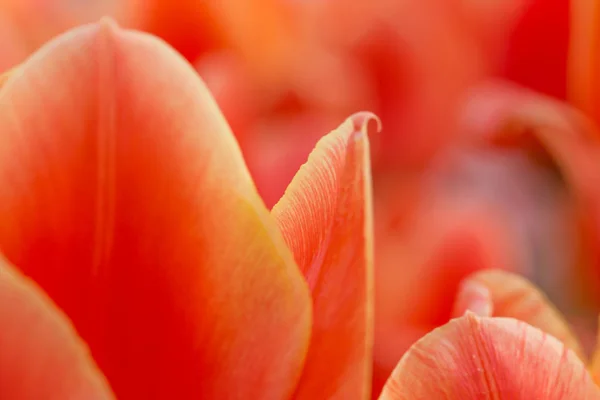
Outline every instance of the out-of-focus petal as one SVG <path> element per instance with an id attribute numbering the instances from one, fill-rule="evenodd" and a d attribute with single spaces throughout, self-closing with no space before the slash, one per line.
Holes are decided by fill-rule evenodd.
<path id="1" fill-rule="evenodd" d="M 296 50 L 295 46 L 290 46 L 294 20 L 286 7 L 287 2 L 276 0 L 262 0 L 252 3 L 236 0 L 207 0 L 203 1 L 187 0 L 178 1 L 150 0 L 145 3 L 143 10 L 145 19 L 142 26 L 143 30 L 156 34 L 171 44 L 190 61 L 196 61 L 205 51 L 226 48 L 237 52 L 252 71 L 267 79 L 269 72 L 275 76 L 285 72 L 285 68 L 280 68 L 287 63 Z"/>
<path id="2" fill-rule="evenodd" d="M 505 61 L 501 69 L 501 75 L 515 82 L 545 94 L 564 99 L 567 94 L 567 55 L 570 50 L 569 33 L 573 28 L 569 20 L 569 4 L 574 2 L 570 0 L 525 0 L 525 12 L 504 42 L 508 47 Z"/>
<path id="3" fill-rule="evenodd" d="M 585 281 L 594 285 L 594 290 L 586 292 L 597 300 L 599 292 L 596 288 L 600 285 L 600 207 L 600 166 L 600 135 L 594 125 L 574 109 L 554 100 L 520 88 L 506 85 L 492 84 L 477 88 L 467 106 L 465 131 L 469 131 L 468 140 L 478 145 L 490 145 L 504 147 L 526 149 L 537 159 L 558 169 L 572 199 L 573 209 L 573 219 L 578 223 L 580 250 L 578 268 L 583 268 Z"/>
<path id="4" fill-rule="evenodd" d="M 252 77 L 244 67 L 244 63 L 239 56 L 233 52 L 222 51 L 208 54 L 200 58 L 195 65 L 196 69 L 211 92 L 223 114 L 227 120 L 241 147 L 244 151 L 246 141 L 253 140 L 247 137 L 248 127 L 255 122 L 259 108 L 256 97 L 257 92 Z"/>
<path id="5" fill-rule="evenodd" d="M 464 280 L 462 289 L 467 291 L 472 284 L 484 287 L 489 291 L 494 317 L 511 317 L 525 322 L 555 337 L 576 353 L 584 361 L 585 356 L 579 341 L 560 312 L 555 308 L 541 291 L 523 277 L 507 271 L 496 270 L 478 271 Z"/>
<path id="6" fill-rule="evenodd" d="M 159 40 L 144 34 L 123 30 L 105 21 L 66 33 L 40 50 L 11 76 L 0 93 L 0 246 L 6 257 L 36 281 L 69 316 L 119 398 L 225 398 L 257 397 L 276 400 L 291 394 L 299 379 L 310 335 L 310 294 L 274 221 L 258 195 L 231 132 L 210 95 L 191 66 Z"/>
<path id="7" fill-rule="evenodd" d="M 77 335 L 69 321 L 44 293 L 29 280 L 11 267 L 0 256 L 0 333 L 0 392 L 5 399 L 45 399 L 108 400 L 114 398 L 106 381 L 92 359 L 86 346 Z"/>
<path id="8" fill-rule="evenodd" d="M 169 1 L 163 0 L 146 0 L 143 11 L 142 29 L 160 37 L 170 44 L 189 61 L 194 61 L 204 52 L 220 44 L 216 29 L 218 22 L 210 17 L 207 12 L 207 2 L 192 0 Z"/>
<path id="9" fill-rule="evenodd" d="M 375 284 L 375 337 L 374 360 L 374 394 L 378 394 L 389 375 L 406 350 L 426 333 L 446 322 L 450 319 L 460 281 L 477 270 L 501 267 L 514 269 L 516 264 L 515 249 L 510 236 L 510 231 L 505 224 L 501 214 L 491 212 L 487 206 L 481 205 L 441 201 L 415 210 L 418 214 L 414 222 L 403 226 L 404 233 L 383 231 L 377 228 Z"/>
<path id="10" fill-rule="evenodd" d="M 319 142 L 306 163 L 295 176 L 282 199 L 271 210 L 278 222 L 283 234 L 308 282 L 313 294 L 314 317 L 312 338 L 303 375 L 295 395 L 299 399 L 327 398 L 332 399 L 365 399 L 370 393 L 372 337 L 372 285 L 373 241 L 371 206 L 371 180 L 369 160 L 368 125 L 376 117 L 367 113 L 359 113 L 351 117 L 342 125 Z"/>
<path id="11" fill-rule="evenodd" d="M 323 134 L 322 132 L 328 132 L 336 125 L 323 115 L 307 112 L 296 115 L 279 117 L 271 116 L 256 122 L 240 140 L 241 145 L 250 171 L 254 179 L 260 194 L 268 207 L 273 207 L 281 198 L 290 182 L 303 164 Z"/>
<path id="12" fill-rule="evenodd" d="M 344 0 L 302 2 L 305 8 L 310 9 L 313 18 L 309 20 L 320 41 L 336 51 L 346 53 L 346 63 L 357 63 L 363 68 L 365 77 L 375 94 L 356 106 L 372 110 L 380 116 L 386 128 L 380 137 L 381 146 L 374 160 L 374 167 L 382 161 L 385 166 L 422 167 L 454 141 L 458 133 L 456 115 L 467 90 L 496 68 L 496 61 L 504 50 L 503 43 L 509 29 L 520 14 L 526 0 L 511 0 L 487 2 L 435 0 L 416 1 L 383 1 L 356 0 L 350 8 Z"/>
<path id="13" fill-rule="evenodd" d="M 466 316 L 454 320 L 430 333 L 414 345 L 401 360 L 388 381 L 380 399 L 385 400 L 475 399 L 548 400 L 563 400 L 570 399 L 593 400 L 600 399 L 600 391 L 589 375 L 580 359 L 555 338 L 521 321 L 508 318 L 480 318 L 469 312 Z"/>
<path id="14" fill-rule="evenodd" d="M 596 122 L 600 124 L 600 44 L 598 40 L 600 33 L 600 0 L 570 0 L 570 34 L 568 60 L 568 91 L 569 101 L 579 108 Z"/>

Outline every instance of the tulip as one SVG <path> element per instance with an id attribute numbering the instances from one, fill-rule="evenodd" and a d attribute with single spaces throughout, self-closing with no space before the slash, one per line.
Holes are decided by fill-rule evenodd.
<path id="1" fill-rule="evenodd" d="M 455 307 L 456 319 L 424 336 L 402 358 L 388 381 L 380 399 L 385 400 L 467 399 L 472 398 L 484 399 L 507 398 L 518 400 L 534 399 L 545 400 L 574 399 L 591 400 L 600 399 L 600 389 L 594 382 L 592 375 L 599 364 L 594 360 L 590 365 L 590 372 L 586 371 L 585 360 L 577 340 L 558 311 L 553 307 L 538 289 L 524 279 L 510 273 L 499 271 L 486 271 L 474 274 L 463 281 Z"/>
<path id="2" fill-rule="evenodd" d="M 0 104 L 0 249 L 5 258 L 0 267 L 0 393 L 7 398 L 55 398 L 96 399 L 159 398 L 364 399 L 370 394 L 372 329 L 372 231 L 368 131 L 373 115 L 361 113 L 353 116 L 320 141 L 270 214 L 259 197 L 232 133 L 201 80 L 183 58 L 155 37 L 118 28 L 112 21 L 105 21 L 75 29 L 50 42 L 1 80 Z"/>

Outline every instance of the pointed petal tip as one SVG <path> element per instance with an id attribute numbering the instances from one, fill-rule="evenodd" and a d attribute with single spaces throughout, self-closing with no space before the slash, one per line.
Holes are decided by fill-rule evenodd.
<path id="1" fill-rule="evenodd" d="M 522 276 L 508 271 L 490 269 L 476 272 L 464 279 L 455 304 L 454 315 L 458 315 L 466 309 L 479 313 L 475 309 L 477 295 L 473 291 L 473 286 L 486 288 L 488 295 L 489 308 L 494 317 L 508 317 L 520 320 L 545 332 L 555 337 L 568 348 L 573 350 L 584 361 L 586 357 L 578 338 L 575 334 L 563 315 L 559 311 L 538 288 Z"/>
<path id="2" fill-rule="evenodd" d="M 310 346 L 301 379 L 293 398 L 299 399 L 326 398 L 354 398 L 360 393 L 359 398 L 365 398 L 370 391 L 372 332 L 372 237 L 370 197 L 369 144 L 368 138 L 370 121 L 379 121 L 372 113 L 359 113 L 347 118 L 341 126 L 322 138 L 292 181 L 284 195 L 272 210 L 286 241 L 293 252 L 300 270 L 304 273 L 313 294 L 314 319 Z"/>
<path id="3" fill-rule="evenodd" d="M 457 317 L 461 315 L 473 314 L 477 316 L 486 317 L 492 316 L 493 310 L 493 304 L 490 290 L 484 285 L 475 281 L 467 280 L 462 283 L 458 291 L 457 299 L 454 308 L 453 315 Z"/>
<path id="4" fill-rule="evenodd" d="M 355 135 L 365 134 L 370 135 L 374 133 L 379 133 L 382 129 L 382 124 L 381 120 L 377 115 L 372 112 L 368 111 L 363 111 L 352 114 L 349 118 L 352 122 L 355 132 L 357 132 Z M 375 123 L 375 126 L 372 124 Z"/>

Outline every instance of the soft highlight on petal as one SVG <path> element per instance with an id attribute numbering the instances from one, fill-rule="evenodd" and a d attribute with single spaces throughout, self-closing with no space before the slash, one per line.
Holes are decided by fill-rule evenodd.
<path id="1" fill-rule="evenodd" d="M 312 337 L 305 368 L 294 398 L 301 399 L 326 398 L 331 399 L 366 399 L 370 393 L 372 324 L 372 250 L 371 180 L 369 160 L 368 126 L 376 117 L 369 113 L 360 113 L 352 116 L 343 124 L 320 141 L 306 163 L 297 174 L 281 199 L 272 210 L 281 230 L 312 290 L 314 315 Z"/>
<path id="2" fill-rule="evenodd" d="M 563 343 L 583 360 L 585 360 L 585 355 L 579 341 L 562 315 L 550 302 L 540 290 L 524 278 L 511 272 L 499 270 L 478 271 L 464 280 L 463 289 L 473 285 L 486 288 L 489 292 L 493 309 L 493 317 L 511 317 L 525 322 L 555 337 Z"/>
<path id="3" fill-rule="evenodd" d="M 199 398 L 284 398 L 292 393 L 299 379 L 309 339 L 311 309 L 309 291 L 273 219 L 258 196 L 232 134 L 214 102 L 192 67 L 161 41 L 144 34 L 122 30 L 107 20 L 66 33 L 40 50 L 11 76 L 0 93 L 0 247 L 10 261 L 38 283 L 69 317 L 109 381 L 118 399 Z"/>
<path id="4" fill-rule="evenodd" d="M 0 392 L 5 399 L 41 399 L 106 400 L 115 399 L 106 380 L 93 361 L 86 346 L 79 337 L 66 317 L 38 287 L 7 263 L 0 257 L 0 336 Z"/>
<path id="5" fill-rule="evenodd" d="M 414 345 L 401 360 L 388 381 L 381 396 L 380 400 L 425 400 L 436 399 L 461 400 L 465 399 L 558 400 L 576 399 L 587 400 L 600 400 L 600 391 L 589 375 L 580 359 L 555 338 L 521 321 L 508 318 L 480 318 L 468 312 L 464 317 L 453 320 L 446 325 L 431 332 Z"/>

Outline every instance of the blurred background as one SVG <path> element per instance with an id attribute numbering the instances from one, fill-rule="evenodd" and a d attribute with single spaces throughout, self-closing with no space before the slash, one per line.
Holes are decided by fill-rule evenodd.
<path id="1" fill-rule="evenodd" d="M 266 206 L 274 205 L 319 138 L 338 126 L 351 113 L 369 109 L 381 118 L 384 131 L 371 137 L 376 239 L 376 337 L 394 338 L 376 345 L 376 369 L 395 365 L 399 355 L 420 335 L 447 320 L 458 283 L 469 272 L 484 268 L 500 268 L 516 271 L 534 280 L 568 317 L 589 348 L 594 341 L 600 298 L 600 139 L 595 126 L 600 114 L 600 52 L 597 1 L 559 0 L 239 0 L 0 0 L 0 73 L 16 66 L 51 38 L 79 24 L 93 22 L 108 14 L 122 26 L 146 31 L 164 39 L 194 66 L 213 94 L 237 138 Z"/>

